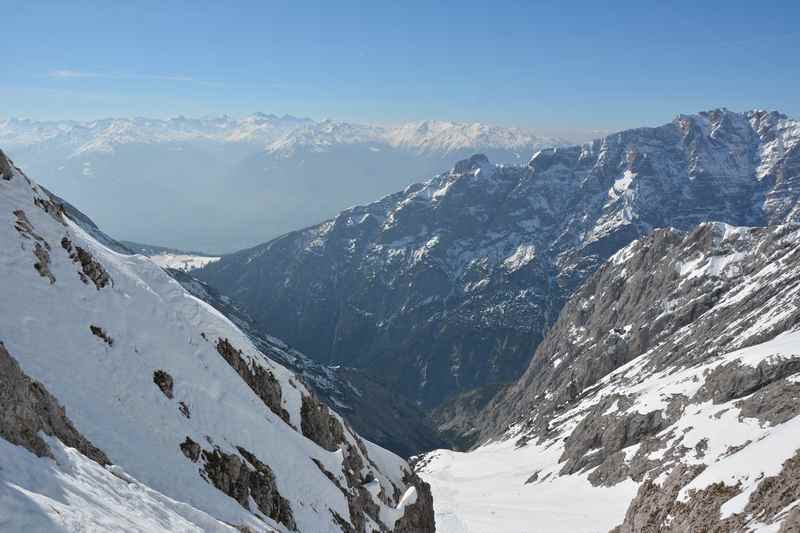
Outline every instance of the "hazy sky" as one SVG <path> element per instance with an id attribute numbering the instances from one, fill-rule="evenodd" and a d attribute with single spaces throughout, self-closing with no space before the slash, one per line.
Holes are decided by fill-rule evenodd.
<path id="1" fill-rule="evenodd" d="M 345 120 L 387 123 L 428 118 L 483 121 L 534 128 L 543 132 L 621 128 L 665 122 L 678 113 L 723 106 L 738 110 L 756 108 L 778 109 L 800 117 L 800 1 L 703 1 L 433 2 L 388 1 L 358 2 L 225 2 L 139 1 L 55 2 L 2 0 L 2 74 L 0 78 L 0 117 L 88 119 L 106 116 L 244 115 L 256 111 Z"/>

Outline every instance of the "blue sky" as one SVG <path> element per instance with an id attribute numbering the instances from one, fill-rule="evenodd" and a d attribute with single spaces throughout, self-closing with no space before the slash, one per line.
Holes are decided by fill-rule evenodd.
<path id="1" fill-rule="evenodd" d="M 800 2 L 740 1 L 478 2 L 225 2 L 141 1 L 55 2 L 1 0 L 3 74 L 0 78 L 0 117 L 63 118 L 87 119 L 108 116 L 243 115 L 258 111 L 322 118 L 389 123 L 427 118 L 482 121 L 529 127 L 545 132 L 612 129 L 665 122 L 678 113 L 723 106 L 739 110 L 757 107 L 779 110 L 800 117 L 800 29 Z"/>

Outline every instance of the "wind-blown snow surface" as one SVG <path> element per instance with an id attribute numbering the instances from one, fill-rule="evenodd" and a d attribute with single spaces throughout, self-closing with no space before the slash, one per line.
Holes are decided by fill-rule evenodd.
<path id="1" fill-rule="evenodd" d="M 256 531 L 287 531 L 287 527 L 263 515 L 252 500 L 248 511 L 201 476 L 200 465 L 186 458 L 179 445 L 188 437 L 206 449 L 236 455 L 242 447 L 271 468 L 279 494 L 289 502 L 299 532 L 341 531 L 332 513 L 349 519 L 348 500 L 315 461 L 345 487 L 350 486 L 343 470 L 343 450 L 327 451 L 301 433 L 301 404 L 308 391 L 288 370 L 264 357 L 238 328 L 213 308 L 189 294 L 155 263 L 140 255 L 123 255 L 106 248 L 48 203 L 49 196 L 17 170 L 9 179 L 0 179 L 0 277 L 3 286 L 0 307 L 0 339 L 28 376 L 38 381 L 66 408 L 67 415 L 86 438 L 104 451 L 114 465 L 108 472 L 55 442 L 55 460 L 37 457 L 0 439 L 0 529 L 12 531 L 51 530 L 229 531 L 223 523 L 247 526 Z M 407 465 L 397 457 L 367 442 L 361 453 L 365 470 L 355 475 L 373 475 L 383 493 L 373 499 L 384 515 L 396 517 L 397 491 L 406 490 L 403 478 Z M 271 411 L 216 350 L 217 339 L 227 339 L 254 368 L 261 367 L 272 373 L 280 386 L 288 423 Z M 107 273 L 111 281 L 96 286 L 82 264 L 69 255 L 68 244 L 89 254 Z M 174 380 L 174 398 L 168 398 L 154 382 L 154 371 L 165 370 Z M 344 444 L 359 448 L 358 437 L 344 427 Z M 182 415 L 179 402 L 185 403 L 189 416 Z"/>
<path id="2" fill-rule="evenodd" d="M 800 298 L 800 227 L 740 228 L 711 222 L 688 234 L 664 229 L 621 250 L 576 293 L 536 353 L 530 370 L 493 409 L 516 409 L 501 420 L 512 421 L 501 436 L 468 453 L 439 450 L 424 456 L 416 468 L 432 487 L 440 533 L 595 532 L 623 524 L 622 532 L 637 531 L 646 523 L 655 531 L 704 531 L 713 526 L 729 531 L 794 531 L 800 516 L 789 513 L 800 504 L 800 486 L 788 465 L 800 451 L 800 340 L 798 305 Z M 794 485 L 775 480 L 782 472 Z M 594 377 L 611 360 L 612 369 Z M 651 480 L 656 492 L 644 490 Z"/>

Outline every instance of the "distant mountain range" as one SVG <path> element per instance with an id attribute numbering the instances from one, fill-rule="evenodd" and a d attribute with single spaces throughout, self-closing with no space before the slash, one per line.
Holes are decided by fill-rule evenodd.
<path id="1" fill-rule="evenodd" d="M 40 122 L 13 118 L 0 123 L 0 142 L 16 162 L 41 179 L 43 184 L 81 206 L 110 233 L 130 240 L 219 253 L 246 247 L 331 216 L 345 207 L 374 199 L 449 168 L 456 161 L 475 152 L 484 152 L 500 163 L 524 162 L 539 147 L 563 144 L 561 139 L 541 138 L 526 130 L 471 123 L 427 121 L 388 127 L 256 113 L 241 119 L 226 117 L 156 119 L 138 118 L 115 118 L 84 122 L 70 121 Z"/>

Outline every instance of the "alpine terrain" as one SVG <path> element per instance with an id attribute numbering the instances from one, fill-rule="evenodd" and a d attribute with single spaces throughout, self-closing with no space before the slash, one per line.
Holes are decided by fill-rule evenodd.
<path id="1" fill-rule="evenodd" d="M 133 254 L 104 234 L 88 220 L 31 180 L 0 152 L 0 276 L 4 282 L 0 310 L 0 531 L 91 531 L 406 532 L 434 532 L 431 492 L 402 459 L 360 437 L 294 374 L 267 356 L 240 329 L 217 310 L 192 295 L 149 258 Z"/>
<path id="2" fill-rule="evenodd" d="M 439 450 L 422 457 L 416 468 L 433 487 L 439 532 L 587 532 L 612 530 L 616 533 L 653 532 L 795 532 L 800 523 L 800 225 L 788 224 L 754 228 L 711 222 L 687 232 L 662 228 L 619 251 L 576 291 L 537 350 L 525 374 L 470 421 L 482 445 L 468 453 Z"/>
<path id="3" fill-rule="evenodd" d="M 530 364 L 531 356 L 559 315 L 568 297 L 610 257 L 628 244 L 658 228 L 672 227 L 686 232 L 704 221 L 719 221 L 740 227 L 782 224 L 800 219 L 800 123 L 779 113 L 762 111 L 738 113 L 723 109 L 681 116 L 662 126 L 623 131 L 582 145 L 538 150 L 526 166 L 496 165 L 482 154 L 457 162 L 453 170 L 369 204 L 346 209 L 330 220 L 222 258 L 193 273 L 241 304 L 258 325 L 320 362 L 361 368 L 382 377 L 391 387 L 427 409 L 468 391 L 467 400 L 474 407 L 484 405 L 501 384 L 516 380 Z M 440 429 L 463 436 L 472 429 L 449 416 Z M 456 405 L 447 405 L 448 413 L 473 413 Z"/>

